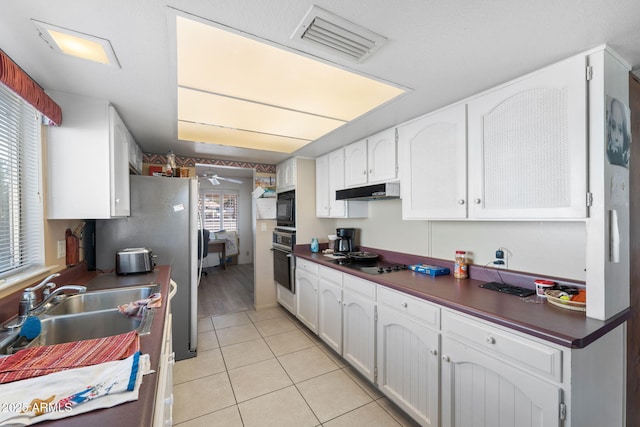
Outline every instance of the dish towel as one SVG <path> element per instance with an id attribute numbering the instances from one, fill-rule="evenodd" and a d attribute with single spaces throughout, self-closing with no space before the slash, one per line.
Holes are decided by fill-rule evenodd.
<path id="1" fill-rule="evenodd" d="M 144 311 L 147 308 L 157 308 L 162 306 L 162 300 L 161 293 L 152 293 L 148 298 L 142 299 L 125 304 L 121 305 L 117 307 L 120 313 L 124 314 L 130 317 L 141 318 L 143 317 Z"/>
<path id="2" fill-rule="evenodd" d="M 130 401 L 137 400 L 142 376 L 150 372 L 149 355 L 142 355 L 138 352 L 123 360 L 113 361 L 82 368 L 72 369 L 8 384 L 0 384 L 0 425 L 29 425 L 48 420 L 58 419 L 76 415 L 103 408 L 109 408 Z"/>
<path id="3" fill-rule="evenodd" d="M 41 346 L 23 349 L 10 356 L 0 359 L 0 384 L 48 374 L 59 371 L 123 359 L 128 357 L 140 350 L 139 338 L 135 330 L 128 333 L 107 337 L 46 346 Z"/>

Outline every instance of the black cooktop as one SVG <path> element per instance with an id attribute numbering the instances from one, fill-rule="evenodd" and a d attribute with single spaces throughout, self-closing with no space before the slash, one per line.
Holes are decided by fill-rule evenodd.
<path id="1" fill-rule="evenodd" d="M 329 262 L 368 274 L 376 275 L 396 272 L 408 269 L 407 265 L 401 264 L 390 263 L 378 260 L 356 260 L 346 257 L 344 258 L 334 259 Z"/>

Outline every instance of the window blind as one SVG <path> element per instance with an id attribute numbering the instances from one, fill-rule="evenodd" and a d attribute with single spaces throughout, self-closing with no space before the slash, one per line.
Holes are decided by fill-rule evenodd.
<path id="1" fill-rule="evenodd" d="M 4 85 L 0 84 L 0 279 L 33 268 L 43 267 L 43 219 L 41 195 L 41 184 L 40 115 L 33 107 Z"/>
<path id="2" fill-rule="evenodd" d="M 201 214 L 203 219 L 204 228 L 212 232 L 221 230 L 230 231 L 237 231 L 238 227 L 238 194 L 236 193 L 206 191 L 202 193 L 199 201 L 200 203 Z"/>

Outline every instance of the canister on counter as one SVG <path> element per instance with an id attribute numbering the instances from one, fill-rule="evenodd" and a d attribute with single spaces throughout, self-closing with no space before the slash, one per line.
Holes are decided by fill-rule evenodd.
<path id="1" fill-rule="evenodd" d="M 315 237 L 314 236 L 311 240 L 310 248 L 311 252 L 316 253 L 319 251 L 319 243 L 317 238 Z"/>
<path id="2" fill-rule="evenodd" d="M 466 256 L 466 251 L 457 250 L 455 254 L 454 273 L 454 277 L 460 279 L 464 279 L 468 278 L 468 268 Z"/>

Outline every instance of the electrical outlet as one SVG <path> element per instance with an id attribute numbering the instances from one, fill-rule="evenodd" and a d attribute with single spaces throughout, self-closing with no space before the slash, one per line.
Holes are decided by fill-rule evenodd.
<path id="1" fill-rule="evenodd" d="M 495 252 L 495 258 L 492 264 L 497 268 L 503 269 L 507 269 L 508 267 L 507 262 L 509 253 L 507 249 L 500 247 Z"/>
<path id="2" fill-rule="evenodd" d="M 262 222 L 264 223 L 261 223 L 261 231 L 267 231 L 266 223 Z"/>
<path id="3" fill-rule="evenodd" d="M 57 258 L 60 259 L 65 257 L 66 255 L 66 241 L 64 240 L 59 240 L 61 241 L 57 241 Z"/>

